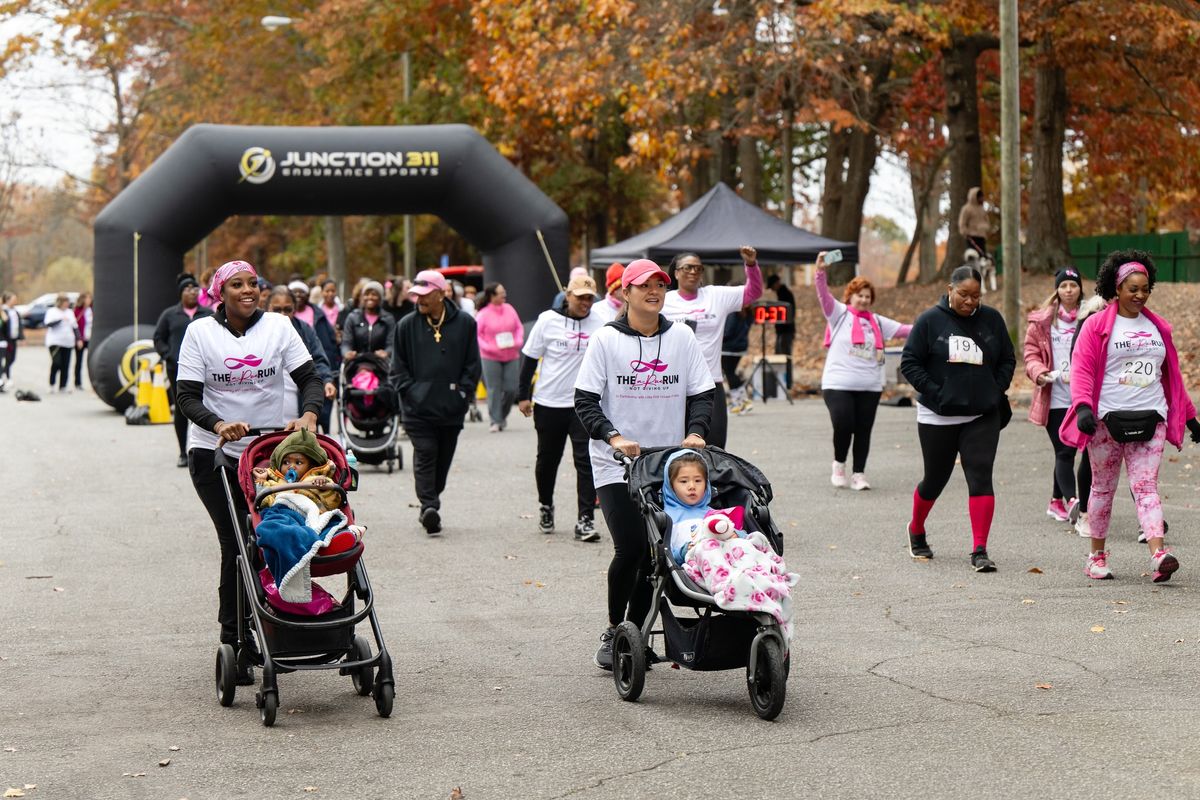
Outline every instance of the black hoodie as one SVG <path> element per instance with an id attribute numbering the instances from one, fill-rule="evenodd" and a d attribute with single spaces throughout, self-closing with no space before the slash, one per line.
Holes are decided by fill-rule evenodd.
<path id="1" fill-rule="evenodd" d="M 398 395 L 404 423 L 461 427 L 479 380 L 481 367 L 474 319 L 462 312 L 455 303 L 444 301 L 445 317 L 440 328 L 440 342 L 435 336 L 435 331 L 423 314 L 416 312 L 407 315 L 396 325 L 392 353 L 390 383 Z"/>
<path id="2" fill-rule="evenodd" d="M 984 414 L 1008 402 L 1004 395 L 1011 382 L 1016 364 L 1015 354 L 1002 314 L 990 307 L 981 305 L 971 317 L 960 316 L 949 307 L 947 296 L 943 296 L 937 304 L 920 315 L 914 324 L 905 345 L 901 362 L 901 372 L 918 393 L 920 404 L 942 416 L 959 416 Z M 950 336 L 972 338 L 982 351 L 982 364 L 949 363 Z"/>

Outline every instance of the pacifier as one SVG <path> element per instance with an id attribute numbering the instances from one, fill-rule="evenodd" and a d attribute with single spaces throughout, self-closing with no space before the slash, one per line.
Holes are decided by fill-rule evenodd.
<path id="1" fill-rule="evenodd" d="M 286 482 L 290 483 L 294 483 L 298 482 L 299 478 L 298 474 L 295 468 L 293 467 L 287 470 L 285 477 Z"/>

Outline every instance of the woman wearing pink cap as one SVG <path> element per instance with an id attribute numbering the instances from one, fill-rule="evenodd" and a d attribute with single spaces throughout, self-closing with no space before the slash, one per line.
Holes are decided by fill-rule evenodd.
<path id="1" fill-rule="evenodd" d="M 625 267 L 622 283 L 628 313 L 600 328 L 592 337 L 575 383 L 574 409 L 591 439 L 590 458 L 595 486 L 615 551 L 608 570 L 608 624 L 593 662 L 603 669 L 612 669 L 612 640 L 617 626 L 627 618 L 641 624 L 650 608 L 650 585 L 645 579 L 649 553 L 645 530 L 638 508 L 627 492 L 623 467 L 612 458 L 615 449 L 634 459 L 644 447 L 676 446 L 704 448 L 714 399 L 713 374 L 690 327 L 673 323 L 661 314 L 670 277 L 651 260 L 639 259 Z"/>
<path id="2" fill-rule="evenodd" d="M 217 269 L 207 292 L 218 301 L 214 315 L 194 319 L 186 328 L 178 357 L 177 410 L 191 421 L 187 440 L 189 472 L 196 492 L 214 522 L 221 553 L 218 617 L 221 643 L 253 648 L 253 642 L 237 643 L 237 545 L 229 508 L 219 472 L 214 471 L 214 452 L 219 447 L 235 459 L 247 445 L 242 440 L 252 428 L 275 428 L 316 430 L 318 416 L 324 401 L 323 385 L 309 353 L 287 316 L 260 311 L 256 269 L 245 261 L 230 261 Z M 301 393 L 303 412 L 296 420 L 285 414 L 285 379 L 289 375 Z M 253 684 L 252 671 L 244 658 L 239 658 L 238 685 Z M 248 513 L 240 493 L 233 493 L 240 515 Z"/>
<path id="3" fill-rule="evenodd" d="M 1071 403 L 1058 434 L 1065 444 L 1087 449 L 1092 471 L 1092 487 L 1088 506 L 1091 543 L 1084 574 L 1093 579 L 1113 578 L 1105 548 L 1115 488 L 1124 462 L 1136 503 L 1138 517 L 1151 554 L 1150 571 L 1153 583 L 1167 581 L 1179 567 L 1179 560 L 1164 545 L 1163 513 L 1156 483 L 1165 441 L 1181 449 L 1185 425 L 1193 441 L 1200 443 L 1200 424 L 1184 383 L 1170 324 L 1145 308 L 1156 279 L 1156 268 L 1148 252 L 1130 250 L 1111 253 L 1097 273 L 1096 293 L 1109 302 L 1107 308 L 1088 317 L 1082 324 L 1071 360 Z"/>
<path id="4" fill-rule="evenodd" d="M 490 433 L 503 431 L 507 425 L 507 419 L 517 395 L 521 349 L 524 341 L 524 329 L 519 316 L 514 307 L 507 303 L 505 287 L 498 283 L 487 284 L 476 302 L 477 310 L 475 319 L 490 421 Z"/>

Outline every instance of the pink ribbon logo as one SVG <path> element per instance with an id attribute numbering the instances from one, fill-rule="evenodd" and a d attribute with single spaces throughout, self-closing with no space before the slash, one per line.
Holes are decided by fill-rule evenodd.
<path id="1" fill-rule="evenodd" d="M 584 332 L 569 332 L 565 335 L 567 340 L 585 340 L 589 339 L 589 335 Z"/>
<path id="2" fill-rule="evenodd" d="M 1125 333 L 1126 338 L 1132 339 L 1141 338 L 1152 338 L 1153 335 L 1152 332 L 1140 331 L 1130 331 Z"/>
<path id="3" fill-rule="evenodd" d="M 657 359 L 649 362 L 634 360 L 630 362 L 632 370 L 636 373 L 643 373 L 652 371 L 657 373 L 661 373 L 668 369 L 668 364 Z"/>
<path id="4" fill-rule="evenodd" d="M 246 367 L 255 368 L 262 364 L 262 359 L 252 354 L 243 358 L 231 357 L 225 359 L 224 364 L 230 370 Z"/>

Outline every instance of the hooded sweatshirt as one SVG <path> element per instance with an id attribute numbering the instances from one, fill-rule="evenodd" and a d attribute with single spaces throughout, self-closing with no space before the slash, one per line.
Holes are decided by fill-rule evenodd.
<path id="1" fill-rule="evenodd" d="M 435 332 L 427 317 L 418 312 L 406 315 L 396 326 L 389 382 L 399 397 L 405 426 L 414 424 L 461 428 L 480 376 L 480 361 L 475 321 L 451 301 L 444 301 L 445 315 L 439 331 Z"/>
<path id="2" fill-rule="evenodd" d="M 671 486 L 670 473 L 670 464 L 684 454 L 696 454 L 695 450 L 681 449 L 669 457 L 664 465 L 662 490 L 665 512 L 673 522 L 670 543 L 670 551 L 677 564 L 682 564 L 684 560 L 683 556 L 698 526 L 702 526 L 711 500 L 711 484 L 706 481 L 704 494 L 695 505 L 688 505 L 678 497 Z"/>
<path id="3" fill-rule="evenodd" d="M 532 397 L 538 406 L 566 409 L 574 408 L 574 387 L 576 378 L 591 339 L 605 323 L 592 312 L 581 320 L 566 314 L 565 306 L 543 312 L 533 325 L 522 349 L 524 360 L 518 384 L 517 401 L 530 399 L 532 380 L 540 358 L 541 368 L 537 382 L 532 391 Z"/>
<path id="4" fill-rule="evenodd" d="M 715 388 L 706 360 L 689 326 L 673 324 L 660 314 L 658 331 L 654 336 L 644 337 L 622 318 L 602 326 L 591 339 L 575 383 L 575 408 L 580 420 L 591 437 L 590 452 L 595 487 L 624 482 L 624 468 L 614 460 L 609 440 L 618 433 L 646 447 L 677 445 L 689 434 L 707 435 Z"/>
<path id="5" fill-rule="evenodd" d="M 982 193 L 981 187 L 973 187 L 969 190 L 967 202 L 961 207 L 958 223 L 958 228 L 961 235 L 971 237 L 981 237 L 986 238 L 990 232 L 990 221 L 981 197 Z"/>

